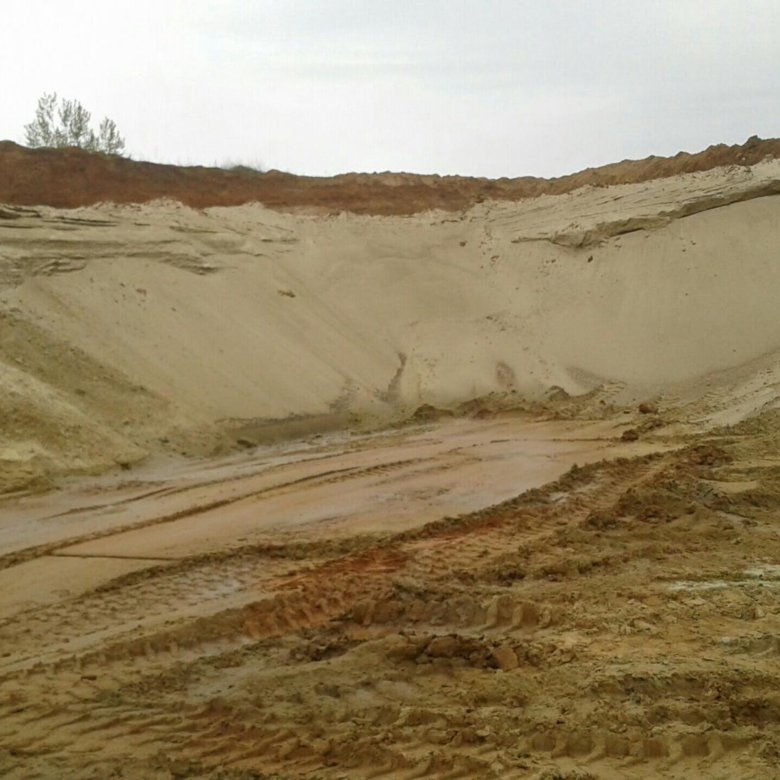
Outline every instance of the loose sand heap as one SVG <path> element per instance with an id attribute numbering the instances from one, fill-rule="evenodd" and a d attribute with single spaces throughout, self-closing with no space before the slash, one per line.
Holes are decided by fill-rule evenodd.
<path id="1" fill-rule="evenodd" d="M 779 636 L 780 530 L 780 144 L 754 140 L 743 146 L 611 166 L 556 180 L 477 180 L 384 174 L 320 180 L 164 167 L 68 152 L 35 152 L 0 143 L 0 313 L 0 613 L 0 774 L 7 777 L 248 778 L 476 777 L 599 778 L 773 777 L 780 760 Z"/>

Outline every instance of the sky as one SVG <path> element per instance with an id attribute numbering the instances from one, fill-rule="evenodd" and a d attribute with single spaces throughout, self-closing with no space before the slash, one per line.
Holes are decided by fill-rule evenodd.
<path id="1" fill-rule="evenodd" d="M 498 177 L 528 175 L 555 176 L 618 160 L 701 150 L 714 143 L 743 143 L 749 136 L 780 137 L 780 0 L 219 0 L 71 0 L 29 0 L 4 4 L 0 51 L 3 87 L 0 102 L 0 139 L 24 142 L 24 125 L 32 120 L 38 97 L 47 91 L 78 100 L 92 113 L 95 125 L 106 115 L 115 120 L 133 158 L 180 164 L 245 164 L 314 176 L 354 171 L 401 171 Z"/>

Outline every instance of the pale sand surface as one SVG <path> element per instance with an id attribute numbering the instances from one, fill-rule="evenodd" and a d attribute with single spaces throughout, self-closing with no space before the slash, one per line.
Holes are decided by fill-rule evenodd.
<path id="1" fill-rule="evenodd" d="M 66 212 L 42 207 L 2 223 L 0 251 L 0 324 L 8 335 L 0 347 L 4 412 L 0 448 L 7 490 L 54 472 L 100 469 L 137 460 L 154 451 L 207 452 L 220 441 L 219 432 L 245 427 L 245 437 L 262 442 L 273 419 L 305 430 L 384 423 L 427 403 L 441 407 L 491 395 L 510 404 L 520 398 L 543 399 L 552 385 L 574 394 L 602 387 L 612 400 L 628 401 L 685 387 L 701 396 L 704 377 L 774 355 L 779 345 L 777 242 L 780 197 L 760 195 L 780 183 L 780 160 L 745 168 L 736 166 L 643 183 L 581 190 L 514 203 L 483 202 L 460 214 L 430 213 L 409 217 L 321 216 L 276 213 L 255 205 L 194 211 L 172 203 L 84 208 Z M 772 401 L 771 388 L 758 405 Z"/>

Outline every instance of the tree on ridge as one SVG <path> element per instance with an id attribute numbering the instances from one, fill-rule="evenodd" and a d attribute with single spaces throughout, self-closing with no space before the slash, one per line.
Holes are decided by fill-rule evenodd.
<path id="1" fill-rule="evenodd" d="M 120 134 L 114 121 L 105 116 L 96 133 L 90 126 L 91 114 L 78 100 L 59 100 L 56 92 L 45 94 L 39 98 L 34 120 L 24 127 L 27 146 L 35 148 L 44 147 L 60 148 L 72 146 L 95 152 L 101 152 L 109 154 L 121 154 L 125 148 L 125 140 Z"/>

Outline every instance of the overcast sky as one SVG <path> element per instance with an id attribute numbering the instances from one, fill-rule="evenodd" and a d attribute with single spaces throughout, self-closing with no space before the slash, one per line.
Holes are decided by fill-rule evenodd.
<path id="1" fill-rule="evenodd" d="M 134 158 L 185 164 L 246 163 L 310 174 L 387 170 L 492 176 L 555 175 L 626 158 L 699 150 L 715 142 L 742 143 L 749 135 L 780 136 L 780 0 L 208 0 L 27 0 L 2 4 L 0 138 L 23 142 L 23 125 L 32 119 L 38 97 L 47 90 L 80 100 L 98 121 L 106 114 L 116 121 Z"/>

